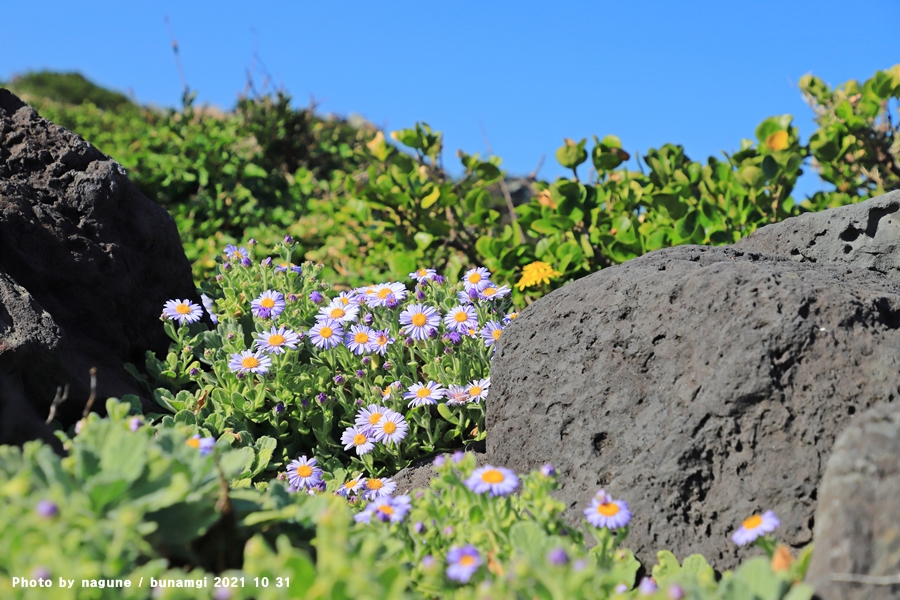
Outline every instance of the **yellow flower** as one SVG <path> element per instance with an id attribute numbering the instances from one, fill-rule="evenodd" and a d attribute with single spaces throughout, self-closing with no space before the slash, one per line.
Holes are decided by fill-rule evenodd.
<path id="1" fill-rule="evenodd" d="M 773 151 L 779 151 L 787 149 L 789 145 L 789 140 L 788 131 L 780 130 L 769 135 L 766 141 L 767 146 Z"/>
<path id="2" fill-rule="evenodd" d="M 539 261 L 535 261 L 523 267 L 522 276 L 516 285 L 520 291 L 527 287 L 531 287 L 543 283 L 549 284 L 551 278 L 559 277 L 561 273 L 554 270 L 549 263 Z"/>

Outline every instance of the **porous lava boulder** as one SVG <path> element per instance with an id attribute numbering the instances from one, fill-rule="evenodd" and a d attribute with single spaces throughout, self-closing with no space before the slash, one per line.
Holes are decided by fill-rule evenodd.
<path id="1" fill-rule="evenodd" d="M 779 537 L 796 548 L 812 539 L 817 488 L 835 439 L 853 417 L 875 403 L 892 401 L 900 391 L 900 286 L 878 273 L 836 264 L 806 263 L 724 247 L 683 246 L 656 251 L 568 284 L 531 305 L 505 330 L 492 363 L 492 385 L 487 414 L 487 462 L 527 472 L 549 461 L 557 467 L 568 519 L 576 523 L 598 488 L 628 502 L 635 516 L 626 543 L 646 566 L 655 564 L 657 550 L 670 549 L 680 558 L 700 552 L 719 570 L 732 568 L 757 549 L 738 549 L 729 538 L 745 517 L 772 509 L 782 520 Z"/>
<path id="2" fill-rule="evenodd" d="M 822 600 L 886 600 L 900 598 L 900 403 L 879 405 L 858 416 L 839 437 L 828 460 L 819 494 L 814 537 L 815 545 L 806 580 L 815 587 Z"/>
<path id="3" fill-rule="evenodd" d="M 863 202 L 814 213 L 806 213 L 759 229 L 749 236 L 737 242 L 733 247 L 750 252 L 786 256 L 797 262 L 845 264 L 879 273 L 900 284 L 900 194 L 899 190 Z"/>
<path id="4" fill-rule="evenodd" d="M 103 410 L 103 398 L 141 392 L 136 382 L 123 368 L 124 361 L 142 365 L 146 350 L 165 351 L 168 343 L 159 319 L 165 301 L 172 298 L 198 298 L 174 222 L 165 210 L 144 196 L 129 181 L 122 167 L 73 133 L 46 120 L 9 91 L 0 88 L 0 364 L 7 392 L 0 395 L 0 443 L 45 436 L 48 430 L 43 424 L 58 386 L 70 384 L 68 400 L 59 406 L 57 417 L 69 424 L 80 416 L 89 394 L 89 368 L 97 367 L 97 408 Z"/>

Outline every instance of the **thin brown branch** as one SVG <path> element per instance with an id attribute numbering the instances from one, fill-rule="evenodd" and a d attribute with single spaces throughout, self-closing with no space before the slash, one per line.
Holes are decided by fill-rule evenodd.
<path id="1" fill-rule="evenodd" d="M 85 406 L 83 413 L 83 418 L 86 418 L 90 412 L 92 405 L 96 398 L 96 380 L 97 368 L 92 366 L 90 370 L 91 386 L 90 395 Z"/>
<path id="2" fill-rule="evenodd" d="M 54 418 L 58 405 L 65 401 L 68 396 L 69 387 L 67 383 L 63 389 L 60 385 L 57 388 L 56 394 L 52 402 L 46 423 L 50 423 Z"/>

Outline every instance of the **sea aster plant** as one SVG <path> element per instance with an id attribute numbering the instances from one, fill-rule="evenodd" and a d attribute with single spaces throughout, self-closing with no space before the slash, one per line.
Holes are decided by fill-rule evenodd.
<path id="1" fill-rule="evenodd" d="M 601 489 L 592 500 L 591 506 L 583 511 L 589 523 L 595 527 L 600 528 L 605 528 L 613 530 L 625 527 L 630 521 L 633 514 L 629 511 L 627 503 L 621 500 L 614 500 L 605 491 Z"/>
<path id="2" fill-rule="evenodd" d="M 474 307 L 470 305 L 459 305 L 449 310 L 445 316 L 443 321 L 447 329 L 451 331 L 460 331 L 464 332 L 471 328 L 478 328 L 478 319 Z"/>
<path id="3" fill-rule="evenodd" d="M 446 396 L 447 400 L 446 405 L 458 405 L 465 404 L 469 399 L 469 393 L 466 387 L 457 385 L 450 385 L 447 391 Z"/>
<path id="4" fill-rule="evenodd" d="M 466 291 L 473 289 L 480 291 L 490 284 L 490 280 L 491 274 L 485 267 L 477 267 L 466 272 L 463 278 L 464 287 Z"/>
<path id="5" fill-rule="evenodd" d="M 367 407 L 360 409 L 355 418 L 355 424 L 360 427 L 367 428 L 373 428 L 387 415 L 393 412 L 391 409 L 373 404 L 367 405 Z"/>
<path id="6" fill-rule="evenodd" d="M 389 478 L 366 478 L 363 488 L 365 490 L 362 495 L 364 499 L 371 501 L 381 497 L 390 496 L 396 489 L 397 483 Z"/>
<path id="7" fill-rule="evenodd" d="M 770 510 L 761 514 L 754 514 L 743 521 L 741 527 L 732 535 L 732 539 L 739 547 L 753 542 L 761 536 L 767 533 L 771 533 L 776 528 L 780 526 L 780 522 L 774 512 Z"/>
<path id="8" fill-rule="evenodd" d="M 261 375 L 265 375 L 273 364 L 271 358 L 259 350 L 255 352 L 249 350 L 245 350 L 239 353 L 235 353 L 230 355 L 229 369 L 233 372 L 238 373 L 245 373 L 249 372 Z"/>
<path id="9" fill-rule="evenodd" d="M 202 308 L 196 304 L 187 299 L 181 300 L 176 299 L 167 301 L 164 306 L 163 313 L 166 318 L 170 320 L 176 320 L 181 325 L 193 323 L 199 321 L 202 316 Z"/>
<path id="10" fill-rule="evenodd" d="M 308 489 L 318 485 L 322 480 L 323 470 L 316 466 L 317 462 L 315 458 L 307 459 L 306 455 L 299 458 L 288 464 L 287 471 L 288 477 L 290 484 L 299 489 L 303 488 Z"/>
<path id="11" fill-rule="evenodd" d="M 411 408 L 423 405 L 436 404 L 438 400 L 444 397 L 446 392 L 442 387 L 442 385 L 433 381 L 428 381 L 426 385 L 420 382 L 418 382 L 409 387 L 407 392 L 403 398 L 411 401 L 408 406 Z"/>
<path id="12" fill-rule="evenodd" d="M 279 354 L 283 353 L 288 349 L 296 349 L 300 339 L 299 335 L 283 326 L 277 328 L 273 326 L 269 332 L 263 332 L 255 334 L 255 342 L 260 350 L 274 354 Z"/>
<path id="13" fill-rule="evenodd" d="M 371 451 L 374 446 L 374 438 L 369 433 L 369 429 L 357 426 L 353 426 L 344 431 L 341 438 L 341 443 L 345 445 L 344 448 L 346 450 L 355 449 L 357 455 L 361 456 Z"/>
<path id="14" fill-rule="evenodd" d="M 375 350 L 376 344 L 375 332 L 370 328 L 364 325 L 352 325 L 346 340 L 346 344 L 349 349 L 357 355 L 361 355 L 365 353 L 369 353 Z"/>
<path id="15" fill-rule="evenodd" d="M 387 444 L 397 444 L 405 438 L 408 430 L 408 425 L 404 417 L 399 413 L 392 411 L 387 414 L 372 428 L 371 432 L 375 437 L 377 441 Z"/>
<path id="16" fill-rule="evenodd" d="M 479 494 L 490 492 L 491 496 L 509 495 L 519 485 L 519 479 L 512 470 L 501 467 L 494 467 L 490 465 L 486 465 L 473 471 L 469 478 L 466 480 L 465 485 L 474 492 Z"/>
<path id="17" fill-rule="evenodd" d="M 345 304 L 341 298 L 336 298 L 329 303 L 329 305 L 319 310 L 318 319 L 329 318 L 334 320 L 343 324 L 354 322 L 358 319 L 358 315 L 359 307 L 355 304 Z"/>
<path id="18" fill-rule="evenodd" d="M 399 317 L 399 321 L 402 326 L 401 332 L 417 340 L 424 340 L 428 338 L 429 329 L 435 329 L 439 326 L 441 321 L 440 314 L 434 307 L 418 304 L 413 304 L 402 311 Z"/>
<path id="19" fill-rule="evenodd" d="M 283 294 L 277 291 L 271 290 L 267 290 L 251 303 L 251 311 L 256 317 L 265 319 L 278 317 L 282 313 L 286 306 Z"/>
<path id="20" fill-rule="evenodd" d="M 481 564 L 481 558 L 477 549 L 471 545 L 467 545 L 462 547 L 452 546 L 447 555 L 448 566 L 446 570 L 446 574 L 449 579 L 462 583 L 467 583 L 472 576 L 478 569 Z"/>
<path id="21" fill-rule="evenodd" d="M 340 323 L 331 319 L 326 318 L 318 321 L 314 327 L 310 329 L 309 334 L 312 343 L 317 347 L 323 349 L 328 349 L 336 347 L 343 342 L 344 333 Z"/>
<path id="22" fill-rule="evenodd" d="M 501 336 L 503 328 L 498 321 L 490 321 L 481 329 L 481 336 L 484 340 L 486 347 L 492 347 Z"/>
<path id="23" fill-rule="evenodd" d="M 438 275 L 435 269 L 429 269 L 421 268 L 414 272 L 409 274 L 409 277 L 416 280 L 418 282 L 433 280 L 432 279 Z"/>
<path id="24" fill-rule="evenodd" d="M 488 378 L 472 381 L 467 385 L 468 400 L 473 402 L 478 403 L 487 397 L 490 385 L 490 378 Z"/>
<path id="25" fill-rule="evenodd" d="M 396 341 L 395 338 L 391 337 L 389 330 L 381 330 L 374 332 L 374 339 L 373 337 L 374 344 L 374 351 L 383 357 L 386 354 L 388 346 Z"/>

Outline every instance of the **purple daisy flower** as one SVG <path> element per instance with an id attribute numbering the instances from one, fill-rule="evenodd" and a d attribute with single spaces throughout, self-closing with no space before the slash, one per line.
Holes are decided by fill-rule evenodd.
<path id="1" fill-rule="evenodd" d="M 471 381 L 467 386 L 468 400 L 473 402 L 478 403 L 487 397 L 490 385 L 490 378 Z"/>
<path id="2" fill-rule="evenodd" d="M 469 328 L 478 328 L 478 319 L 474 308 L 470 305 L 461 305 L 450 309 L 443 319 L 446 328 L 451 331 L 468 331 Z"/>
<path id="3" fill-rule="evenodd" d="M 282 313 L 286 305 L 283 294 L 273 290 L 267 290 L 251 303 L 251 311 L 256 317 L 265 319 L 277 317 Z"/>
<path id="4" fill-rule="evenodd" d="M 621 500 L 613 500 L 605 491 L 601 489 L 592 500 L 591 506 L 583 511 L 589 523 L 595 527 L 600 528 L 605 528 L 613 530 L 627 526 L 632 517 L 632 513 L 629 511 L 627 503 Z"/>
<path id="5" fill-rule="evenodd" d="M 414 339 L 421 340 L 427 339 L 429 329 L 438 327 L 441 321 L 440 314 L 435 308 L 419 304 L 413 304 L 402 311 L 399 317 L 399 321 L 402 326 L 400 331 Z"/>
<path id="6" fill-rule="evenodd" d="M 328 349 L 336 347 L 343 342 L 344 333 L 340 323 L 331 319 L 326 319 L 319 320 L 316 324 L 309 332 L 310 338 L 315 346 L 322 349 Z"/>
<path id="7" fill-rule="evenodd" d="M 178 321 L 181 325 L 193 323 L 199 321 L 202 316 L 202 308 L 196 304 L 187 299 L 181 300 L 169 300 L 165 303 L 163 311 L 164 316 L 168 319 Z"/>
<path id="8" fill-rule="evenodd" d="M 370 501 L 383 497 L 391 496 L 396 489 L 397 483 L 389 478 L 370 478 L 365 481 L 363 494 L 363 498 Z"/>
<path id="9" fill-rule="evenodd" d="M 467 583 L 472 576 L 478 569 L 481 564 L 481 558 L 477 549 L 471 545 L 467 545 L 462 547 L 452 546 L 447 555 L 448 566 L 446 570 L 446 574 L 449 579 L 462 583 Z"/>
<path id="10" fill-rule="evenodd" d="M 272 359 L 260 351 L 254 352 L 250 350 L 245 350 L 240 353 L 235 353 L 230 355 L 229 369 L 233 372 L 238 373 L 245 373 L 250 372 L 262 375 L 265 375 L 272 364 Z"/>
<path id="11" fill-rule="evenodd" d="M 395 412 L 390 409 L 373 404 L 371 404 L 364 408 L 360 409 L 355 418 L 355 424 L 360 427 L 367 428 L 373 428 L 387 415 L 393 412 Z"/>
<path id="12" fill-rule="evenodd" d="M 471 269 L 464 274 L 463 281 L 466 292 L 474 289 L 479 292 L 490 284 L 491 273 L 485 268 L 481 267 Z"/>
<path id="13" fill-rule="evenodd" d="M 392 411 L 386 414 L 372 429 L 371 432 L 377 441 L 386 444 L 390 443 L 396 445 L 405 438 L 408 430 L 408 424 L 404 417 L 398 412 Z"/>
<path id="14" fill-rule="evenodd" d="M 743 521 L 741 527 L 732 535 L 732 539 L 739 547 L 751 543 L 764 534 L 770 533 L 780 526 L 780 522 L 774 512 L 770 510 L 761 515 L 755 514 Z"/>
<path id="15" fill-rule="evenodd" d="M 467 387 L 456 385 L 450 385 L 447 391 L 446 396 L 447 400 L 446 405 L 461 405 L 467 403 L 469 399 L 469 393 Z"/>
<path id="16" fill-rule="evenodd" d="M 288 478 L 291 485 L 297 488 L 313 488 L 321 482 L 323 473 L 322 469 L 316 466 L 317 462 L 315 458 L 308 459 L 305 455 L 289 463 L 287 468 Z"/>
<path id="17" fill-rule="evenodd" d="M 349 333 L 347 336 L 346 344 L 351 351 L 358 355 L 371 352 L 373 351 L 376 344 L 375 337 L 375 332 L 370 328 L 364 325 L 352 325 Z"/>
<path id="18" fill-rule="evenodd" d="M 202 437 L 198 434 L 196 434 L 190 438 L 185 443 L 192 448 L 198 449 L 201 456 L 207 456 L 212 453 L 215 447 L 215 439 L 211 437 Z"/>
<path id="19" fill-rule="evenodd" d="M 487 347 L 492 347 L 496 341 L 500 339 L 503 328 L 499 322 L 495 321 L 490 321 L 482 328 L 481 335 Z"/>
<path id="20" fill-rule="evenodd" d="M 366 454 L 374 448 L 374 438 L 370 436 L 368 428 L 364 428 L 357 426 L 353 426 L 344 431 L 341 438 L 341 442 L 346 450 L 354 448 L 358 456 Z"/>
<path id="21" fill-rule="evenodd" d="M 237 247 L 231 244 L 227 244 L 224 250 L 224 253 L 228 260 L 236 263 L 240 262 L 244 259 L 249 257 L 249 251 L 244 247 Z"/>
<path id="22" fill-rule="evenodd" d="M 358 318 L 359 307 L 355 304 L 345 304 L 339 297 L 329 303 L 329 305 L 319 310 L 318 319 L 328 318 L 334 320 L 343 324 L 355 322 Z"/>
<path id="23" fill-rule="evenodd" d="M 210 316 L 210 319 L 214 325 L 219 322 L 217 316 L 213 313 L 214 303 L 213 299 L 205 294 L 201 294 L 201 301 L 204 308 Z"/>
<path id="24" fill-rule="evenodd" d="M 355 494 L 359 492 L 364 483 L 361 476 L 358 476 L 346 482 L 334 493 L 341 496 L 348 496 L 351 494 Z"/>
<path id="25" fill-rule="evenodd" d="M 374 351 L 380 355 L 385 356 L 388 346 L 396 341 L 395 338 L 391 337 L 389 330 L 380 330 L 373 333 Z"/>
<path id="26" fill-rule="evenodd" d="M 285 349 L 296 349 L 300 339 L 298 335 L 293 331 L 282 326 L 277 328 L 273 326 L 269 332 L 263 332 L 255 334 L 255 342 L 260 350 L 274 354 L 280 354 L 285 352 Z"/>
<path id="27" fill-rule="evenodd" d="M 438 400 L 444 397 L 446 392 L 442 387 L 442 385 L 433 381 L 428 381 L 427 384 L 418 383 L 414 384 L 408 388 L 408 392 L 404 395 L 404 399 L 411 400 L 409 404 L 409 408 L 427 405 L 436 404 Z"/>
<path id="28" fill-rule="evenodd" d="M 511 289 L 507 286 L 498 286 L 490 281 L 489 284 L 479 291 L 479 299 L 487 301 L 488 300 L 498 300 L 508 296 L 511 292 Z"/>
<path id="29" fill-rule="evenodd" d="M 465 485 L 474 492 L 479 494 L 490 492 L 491 496 L 509 495 L 519 485 L 519 479 L 512 470 L 501 467 L 494 467 L 490 465 L 486 465 L 473 471 L 470 477 L 466 480 Z"/>
<path id="30" fill-rule="evenodd" d="M 429 269 L 421 268 L 414 272 L 409 274 L 409 277 L 416 280 L 417 282 L 428 281 L 432 279 L 438 275 L 435 269 Z"/>
<path id="31" fill-rule="evenodd" d="M 392 282 L 377 285 L 366 289 L 366 301 L 368 305 L 375 307 L 382 306 L 391 307 L 392 301 L 397 302 L 406 298 L 408 292 L 404 284 L 397 282 Z"/>
<path id="32" fill-rule="evenodd" d="M 40 500 L 35 507 L 35 512 L 40 516 L 46 518 L 54 518 L 60 513 L 57 505 L 51 501 L 47 500 Z"/>

